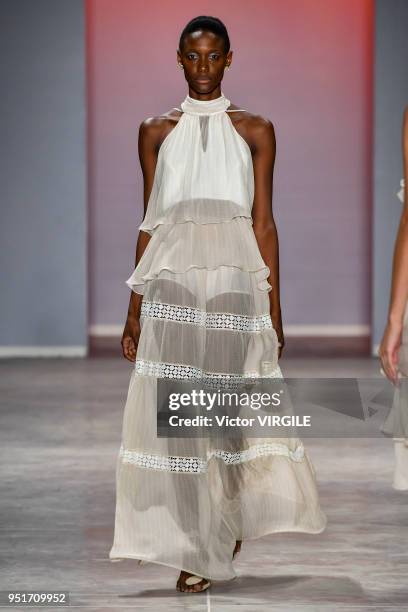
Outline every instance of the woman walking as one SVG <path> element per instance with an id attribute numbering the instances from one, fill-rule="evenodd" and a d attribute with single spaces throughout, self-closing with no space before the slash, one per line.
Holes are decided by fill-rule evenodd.
<path id="1" fill-rule="evenodd" d="M 183 71 L 189 90 L 181 105 L 158 117 L 145 120 L 140 127 L 139 150 L 144 179 L 145 214 L 137 243 L 135 271 L 126 282 L 132 291 L 122 342 L 124 356 L 134 363 L 124 414 L 122 439 L 117 466 L 117 491 L 114 541 L 110 554 L 111 560 L 130 558 L 179 568 L 178 590 L 186 592 L 204 591 L 215 580 L 227 580 L 236 577 L 232 562 L 244 540 L 282 531 L 320 533 L 327 522 L 319 504 L 313 467 L 299 438 L 244 438 L 232 449 L 216 445 L 208 438 L 159 438 L 156 434 L 157 378 L 178 378 L 190 380 L 239 380 L 246 376 L 283 377 L 278 362 L 284 344 L 279 297 L 278 238 L 272 212 L 272 185 L 275 156 L 275 136 L 272 122 L 232 104 L 220 88 L 224 72 L 233 63 L 228 34 L 224 24 L 215 17 L 199 16 L 188 23 L 181 34 L 177 56 L 178 67 Z"/>

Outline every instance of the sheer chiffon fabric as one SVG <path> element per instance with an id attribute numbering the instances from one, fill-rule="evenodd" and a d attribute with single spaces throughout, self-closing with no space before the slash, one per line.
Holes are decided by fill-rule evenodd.
<path id="1" fill-rule="evenodd" d="M 171 378 L 201 381 L 241 380 L 246 376 L 283 378 L 278 362 L 278 339 L 269 314 L 269 269 L 261 257 L 252 226 L 251 208 L 254 192 L 252 159 L 249 147 L 235 129 L 228 115 L 229 100 L 223 95 L 215 100 L 199 101 L 187 96 L 181 106 L 183 114 L 160 148 L 153 186 L 145 217 L 139 228 L 152 236 L 140 261 L 126 282 L 132 290 L 142 295 L 140 338 L 125 405 L 121 444 L 117 459 L 115 532 L 110 560 L 134 558 L 170 566 L 212 579 L 231 579 L 236 575 L 231 562 L 235 541 L 283 531 L 318 533 L 324 529 L 327 519 L 320 508 L 313 466 L 299 438 L 244 438 L 219 440 L 207 438 L 157 438 L 157 378 Z"/>
<path id="2" fill-rule="evenodd" d="M 175 280 L 193 268 L 216 270 L 220 267 L 224 268 L 224 279 L 228 283 L 228 269 L 232 269 L 231 273 L 237 280 L 238 276 L 237 270 L 252 274 L 257 281 L 258 289 L 262 291 L 269 291 L 272 287 L 267 281 L 269 274 L 269 269 L 265 264 L 260 254 L 250 219 L 243 217 L 235 217 L 223 222 L 205 223 L 189 220 L 172 224 L 162 224 L 157 227 L 149 243 L 135 270 L 126 283 L 135 291 L 141 294 L 145 293 L 144 284 L 148 281 L 158 277 L 163 270 L 167 270 L 175 274 Z M 246 286 L 246 280 L 236 282 L 242 282 Z M 222 289 L 222 282 L 218 287 Z M 228 209 L 228 204 L 224 207 Z"/>

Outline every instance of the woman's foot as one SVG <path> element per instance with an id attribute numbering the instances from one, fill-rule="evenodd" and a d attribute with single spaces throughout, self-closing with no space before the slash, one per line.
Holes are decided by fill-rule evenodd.
<path id="1" fill-rule="evenodd" d="M 238 555 L 241 549 L 241 547 L 242 541 L 238 540 L 237 539 L 236 544 L 233 553 L 232 559 L 236 558 Z"/>
<path id="2" fill-rule="evenodd" d="M 208 579 L 200 577 L 185 571 L 181 571 L 176 587 L 178 591 L 185 592 L 192 592 L 192 593 L 204 591 L 211 586 L 211 581 Z"/>

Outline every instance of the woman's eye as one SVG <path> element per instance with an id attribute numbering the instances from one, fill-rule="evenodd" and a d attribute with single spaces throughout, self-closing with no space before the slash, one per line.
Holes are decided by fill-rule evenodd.
<path id="1" fill-rule="evenodd" d="M 197 60 L 198 58 L 198 56 L 194 54 L 187 54 L 187 59 L 191 61 Z M 213 61 L 217 61 L 219 59 L 220 55 L 216 54 L 211 54 L 209 57 L 209 59 Z"/>

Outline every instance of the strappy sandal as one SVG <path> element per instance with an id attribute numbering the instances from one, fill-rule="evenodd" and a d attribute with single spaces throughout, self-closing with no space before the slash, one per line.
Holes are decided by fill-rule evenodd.
<path id="1" fill-rule="evenodd" d="M 202 582 L 204 584 L 198 589 L 186 590 L 182 590 L 184 589 L 178 587 L 178 582 L 176 587 L 178 591 L 185 593 L 197 593 L 202 592 L 209 588 L 212 584 L 210 580 L 201 577 L 196 575 L 191 575 L 183 580 L 183 584 L 189 586 L 187 587 L 193 586 Z"/>

